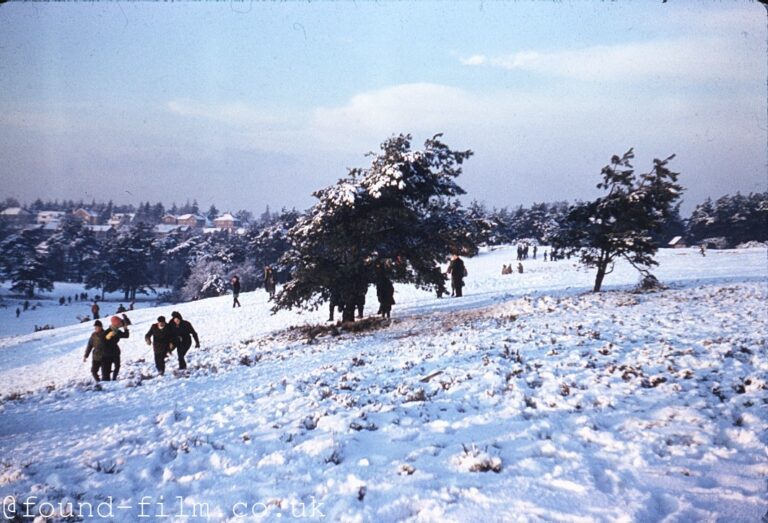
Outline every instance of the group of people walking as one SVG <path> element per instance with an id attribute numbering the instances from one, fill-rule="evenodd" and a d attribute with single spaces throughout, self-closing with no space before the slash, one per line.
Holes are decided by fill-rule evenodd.
<path id="1" fill-rule="evenodd" d="M 120 368 L 121 352 L 118 342 L 130 336 L 127 318 L 124 314 L 123 318 L 112 316 L 109 323 L 109 327 L 105 329 L 102 321 L 97 319 L 93 324 L 94 330 L 89 338 L 83 360 L 86 363 L 90 355 L 92 359 L 91 374 L 96 381 L 113 381 L 117 379 Z M 172 321 L 169 325 L 164 316 L 157 317 L 157 322 L 152 324 L 145 336 L 145 342 L 153 348 L 155 366 L 160 375 L 164 375 L 166 358 L 176 349 L 178 359 L 179 369 L 187 369 L 185 357 L 192 345 L 193 338 L 196 349 L 200 347 L 199 337 L 191 323 L 183 318 L 179 312 L 175 311 L 171 313 Z"/>
<path id="2" fill-rule="evenodd" d="M 178 359 L 178 367 L 181 371 L 187 368 L 185 357 L 191 347 L 193 337 L 195 342 L 195 348 L 199 348 L 200 344 L 198 335 L 191 323 L 183 318 L 179 312 L 175 311 L 171 314 L 172 321 L 170 325 L 166 323 L 166 318 L 162 316 L 157 317 L 157 322 L 152 325 L 145 336 L 145 342 L 153 348 L 155 366 L 160 375 L 164 375 L 166 358 L 175 348 Z"/>
<path id="3" fill-rule="evenodd" d="M 116 380 L 120 369 L 121 357 L 121 351 L 118 344 L 121 339 L 128 338 L 130 333 L 124 321 L 119 316 L 114 316 L 110 319 L 109 326 L 106 330 L 101 320 L 97 319 L 94 323 L 94 330 L 89 339 L 86 348 L 83 361 L 87 363 L 88 357 L 92 356 L 91 373 L 96 381 L 105 381 Z"/>

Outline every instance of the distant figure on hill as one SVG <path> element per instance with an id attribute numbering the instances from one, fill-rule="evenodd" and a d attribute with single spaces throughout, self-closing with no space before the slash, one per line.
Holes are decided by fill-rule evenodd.
<path id="1" fill-rule="evenodd" d="M 120 304 L 117 309 L 116 312 L 116 314 L 121 314 L 126 312 L 128 310 L 122 305 L 124 304 Z"/>
<path id="2" fill-rule="evenodd" d="M 355 295 L 355 306 L 357 313 L 357 318 L 362 320 L 364 311 L 365 303 L 368 287 L 368 282 L 363 282 L 357 287 Z"/>
<path id="3" fill-rule="evenodd" d="M 239 301 L 240 287 L 240 281 L 239 276 L 236 275 L 231 278 L 231 284 L 233 292 L 233 308 L 238 307 L 242 307 Z"/>
<path id="4" fill-rule="evenodd" d="M 145 342 L 153 347 L 155 365 L 160 375 L 164 375 L 165 369 L 165 360 L 167 356 L 174 348 L 175 336 L 175 331 L 166 324 L 166 320 L 164 316 L 159 316 L 156 323 L 152 324 L 145 336 Z"/>
<path id="5" fill-rule="evenodd" d="M 267 265 L 264 270 L 264 287 L 269 296 L 269 298 L 271 301 L 274 297 L 276 289 L 276 280 L 275 276 L 274 271 L 271 266 Z"/>
<path id="6" fill-rule="evenodd" d="M 463 293 L 464 279 L 467 275 L 467 271 L 463 260 L 456 254 L 454 254 L 448 266 L 447 273 L 451 276 L 452 288 L 452 294 L 456 297 L 462 297 Z"/>
<path id="7" fill-rule="evenodd" d="M 522 274 L 524 271 L 522 263 L 518 263 L 517 269 L 518 271 L 518 273 Z"/>
<path id="8" fill-rule="evenodd" d="M 547 262 L 548 255 L 546 250 L 543 255 L 543 258 L 544 262 Z"/>
<path id="9" fill-rule="evenodd" d="M 29 309 L 30 304 L 28 300 L 25 300 L 23 303 L 23 310 L 26 311 Z"/>
<path id="10" fill-rule="evenodd" d="M 343 313 L 344 308 L 344 304 L 342 302 L 340 292 L 336 289 L 331 289 L 330 293 L 329 306 L 329 319 L 326 321 L 334 321 L 334 313 L 336 308 L 338 307 L 339 313 Z"/>
<path id="11" fill-rule="evenodd" d="M 92 315 L 94 319 L 99 319 L 100 317 L 100 308 L 97 302 L 95 301 L 94 301 L 91 307 L 91 309 Z"/>
<path id="12" fill-rule="evenodd" d="M 378 313 L 384 318 L 389 319 L 392 307 L 395 303 L 394 296 L 394 289 L 392 281 L 382 271 L 377 277 L 376 285 L 377 297 L 380 304 Z"/>
<path id="13" fill-rule="evenodd" d="M 537 257 L 537 250 L 538 250 L 536 245 L 534 245 L 533 248 L 533 259 L 535 260 Z"/>
<path id="14" fill-rule="evenodd" d="M 17 306 L 15 313 L 16 311 L 16 317 L 19 318 L 21 311 Z"/>
<path id="15" fill-rule="evenodd" d="M 701 244 L 700 247 L 700 253 L 704 258 L 706 255 L 706 246 L 705 244 Z"/>

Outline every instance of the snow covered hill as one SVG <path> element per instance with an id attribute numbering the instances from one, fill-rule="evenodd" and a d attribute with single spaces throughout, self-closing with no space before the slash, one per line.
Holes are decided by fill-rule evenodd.
<path id="1" fill-rule="evenodd" d="M 607 293 L 589 293 L 594 275 L 570 262 L 524 261 L 525 273 L 501 276 L 501 264 L 513 262 L 513 249 L 504 247 L 466 261 L 469 272 L 465 298 L 451 299 L 400 286 L 390 324 L 374 322 L 358 333 L 311 328 L 325 323 L 328 311 L 271 313 L 263 291 L 241 295 L 242 308 L 231 309 L 231 297 L 133 311 L 132 337 L 123 342 L 123 366 L 119 382 L 94 384 L 82 359 L 90 323 L 0 339 L 0 497 L 4 497 L 4 515 L 71 514 L 84 520 L 143 521 L 279 521 L 293 518 L 338 521 L 758 521 L 768 510 L 768 351 L 765 334 L 768 273 L 765 248 L 710 252 L 704 258 L 692 250 L 662 250 L 656 275 L 671 288 L 657 293 L 632 294 L 638 274 L 622 264 L 606 279 Z M 188 375 L 157 376 L 142 337 L 155 317 L 178 309 L 201 334 L 202 348 L 190 351 Z M 367 310 L 376 311 L 375 292 L 370 290 Z"/>

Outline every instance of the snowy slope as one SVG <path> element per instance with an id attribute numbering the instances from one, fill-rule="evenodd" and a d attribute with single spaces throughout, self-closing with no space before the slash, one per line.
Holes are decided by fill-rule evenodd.
<path id="1" fill-rule="evenodd" d="M 89 505 L 116 521 L 277 520 L 299 517 L 337 521 L 757 521 L 768 509 L 768 362 L 765 335 L 768 274 L 765 249 L 709 252 L 705 259 L 692 250 L 659 252 L 656 274 L 671 289 L 646 295 L 628 292 L 638 279 L 632 268 L 619 265 L 606 281 L 609 293 L 589 294 L 594 275 L 568 262 L 526 261 L 524 274 L 500 275 L 501 264 L 513 261 L 513 249 L 507 247 L 467 260 L 469 274 L 465 298 L 436 300 L 432 294 L 398 286 L 392 324 L 358 334 L 320 335 L 311 340 L 299 326 L 324 323 L 328 311 L 270 313 L 264 292 L 241 294 L 242 308 L 232 309 L 229 297 L 134 312 L 132 337 L 124 342 L 121 381 L 94 386 L 81 357 L 91 326 L 75 325 L 23 336 L 0 338 L 0 494 L 19 511 L 50 513 L 54 506 L 87 517 Z M 157 377 L 142 335 L 156 316 L 176 309 L 201 333 L 203 348 L 189 353 L 190 375 Z M 375 309 L 375 293 L 370 290 L 367 310 Z"/>

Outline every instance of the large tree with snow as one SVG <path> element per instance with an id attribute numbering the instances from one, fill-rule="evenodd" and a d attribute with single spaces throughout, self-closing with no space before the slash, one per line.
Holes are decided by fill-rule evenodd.
<path id="1" fill-rule="evenodd" d="M 465 218 L 455 197 L 465 192 L 456 182 L 462 163 L 472 155 L 471 151 L 452 150 L 440 140 L 441 134 L 426 141 L 422 150 L 411 150 L 411 135 L 398 135 L 386 140 L 381 146 L 381 152 L 374 155 L 370 167 L 353 169 L 334 185 L 313 193 L 318 201 L 289 232 L 290 249 L 281 260 L 281 264 L 291 268 L 291 278 L 276 298 L 276 308 L 315 307 L 335 294 L 344 305 L 343 320 L 354 321 L 353 309 L 358 296 L 374 278 L 374 270 L 383 270 L 394 281 L 414 284 L 423 288 L 435 288 L 445 283 L 440 266 L 452 251 L 474 250 Z"/>
<path id="2" fill-rule="evenodd" d="M 6 279 L 11 281 L 11 290 L 22 293 L 29 298 L 33 297 L 36 289 L 47 291 L 53 290 L 53 270 L 51 266 L 51 261 L 42 245 L 41 239 L 38 231 L 32 230 L 24 230 L 17 234 L 13 234 L 4 239 L 0 247 L 3 255 L 0 259 L 0 279 Z"/>
<path id="3" fill-rule="evenodd" d="M 600 292 L 605 276 L 612 271 L 615 260 L 623 258 L 646 276 L 650 275 L 649 268 L 657 264 L 653 258 L 659 247 L 653 237 L 672 216 L 675 210 L 674 202 L 679 198 L 682 188 L 677 182 L 678 173 L 673 172 L 667 167 L 674 155 L 662 160 L 654 159 L 652 168 L 648 173 L 636 174 L 631 162 L 635 153 L 632 148 L 622 156 L 613 156 L 610 164 L 602 168 L 603 181 L 596 186 L 605 191 L 605 195 L 593 201 L 573 205 L 564 220 L 560 231 L 552 242 L 555 247 L 579 253 L 582 264 L 597 269 L 593 292 Z"/>

